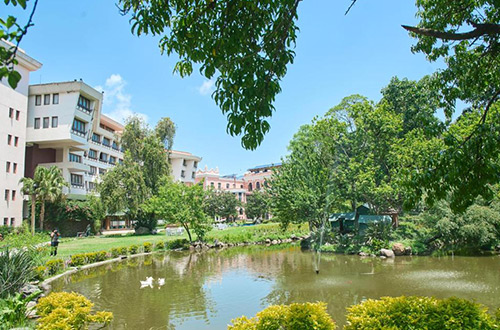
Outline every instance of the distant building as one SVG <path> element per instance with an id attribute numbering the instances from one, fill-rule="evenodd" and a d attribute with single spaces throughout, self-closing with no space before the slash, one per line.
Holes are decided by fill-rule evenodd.
<path id="1" fill-rule="evenodd" d="M 173 150 L 169 152 L 169 158 L 171 166 L 171 173 L 175 181 L 179 181 L 184 183 L 188 185 L 191 185 L 195 183 L 197 167 L 202 158 L 194 155 L 188 152 L 178 151 Z"/>
<path id="2" fill-rule="evenodd" d="M 244 204 L 247 202 L 247 197 L 252 194 L 254 190 L 261 190 L 268 186 L 268 182 L 274 170 L 280 167 L 282 163 L 277 163 L 258 166 L 250 169 L 243 176 L 237 176 L 236 174 L 226 175 L 220 175 L 218 167 L 214 169 L 209 169 L 206 165 L 204 170 L 198 170 L 196 173 L 196 183 L 203 182 L 203 186 L 205 190 L 213 189 L 216 191 L 226 191 L 231 193 Z M 246 217 L 244 206 L 238 210 L 239 215 L 238 216 L 239 219 L 245 219 Z"/>
<path id="3" fill-rule="evenodd" d="M 0 83 L 0 194 L 0 225 L 9 226 L 19 226 L 22 222 L 23 198 L 21 192 L 22 186 L 19 182 L 24 173 L 25 161 L 26 125 L 28 113 L 28 97 L 29 73 L 37 70 L 43 65 L 26 54 L 22 49 L 18 49 L 16 56 L 18 64 L 13 68 L 21 74 L 21 79 L 15 89 L 11 88 L 6 79 L 2 79 Z M 0 39 L 0 47 L 5 48 L 11 48 L 13 45 Z"/>

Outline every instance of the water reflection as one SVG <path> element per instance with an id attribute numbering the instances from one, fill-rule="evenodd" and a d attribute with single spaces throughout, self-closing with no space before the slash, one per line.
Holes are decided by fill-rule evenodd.
<path id="1" fill-rule="evenodd" d="M 430 295 L 438 297 L 456 296 L 476 300 L 492 308 L 500 305 L 497 298 L 500 293 L 500 257 L 460 258 L 401 257 L 393 260 L 363 259 L 356 256 L 322 255 L 320 274 L 316 275 L 313 268 L 313 256 L 308 252 L 301 252 L 298 247 L 276 248 L 257 247 L 235 248 L 200 253 L 172 252 L 128 259 L 124 261 L 76 273 L 54 283 L 54 290 L 77 291 L 92 299 L 98 309 L 111 310 L 115 314 L 114 329 L 224 329 L 231 319 L 244 314 L 250 316 L 270 304 L 312 301 L 324 301 L 328 303 L 329 312 L 339 324 L 344 322 L 345 308 L 364 299 L 385 296 L 414 295 Z M 140 288 L 140 281 L 148 276 L 166 279 L 164 287 Z"/>

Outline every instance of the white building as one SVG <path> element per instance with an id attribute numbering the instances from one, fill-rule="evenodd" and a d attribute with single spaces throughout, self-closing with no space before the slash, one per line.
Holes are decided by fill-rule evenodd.
<path id="1" fill-rule="evenodd" d="M 195 183 L 196 172 L 198 167 L 198 163 L 203 159 L 188 152 L 178 151 L 170 151 L 169 159 L 170 159 L 172 175 L 175 181 L 179 181 L 189 185 L 191 185 Z"/>
<path id="2" fill-rule="evenodd" d="M 43 65 L 27 55 L 22 49 L 18 49 L 16 57 L 19 64 L 15 66 L 15 70 L 21 74 L 21 79 L 15 90 L 10 87 L 4 78 L 0 83 L 0 192 L 1 196 L 0 203 L 0 225 L 19 226 L 22 222 L 22 218 L 23 200 L 21 192 L 22 187 L 19 181 L 24 176 L 26 129 L 29 77 L 29 73 L 37 70 Z M 12 45 L 0 39 L 0 47 L 6 48 L 10 48 Z"/>
<path id="3" fill-rule="evenodd" d="M 118 137 L 124 126 L 101 114 L 103 94 L 81 81 L 67 82 L 32 85 L 29 88 L 25 176 L 32 177 L 36 166 L 58 166 L 62 171 L 63 176 L 70 185 L 64 192 L 69 198 L 78 199 L 84 199 L 87 193 L 95 188 L 97 178 L 123 159 L 123 155 L 118 144 Z"/>

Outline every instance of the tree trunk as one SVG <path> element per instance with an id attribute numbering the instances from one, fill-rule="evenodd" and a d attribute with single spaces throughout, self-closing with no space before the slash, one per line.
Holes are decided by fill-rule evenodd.
<path id="1" fill-rule="evenodd" d="M 32 236 L 34 236 L 35 232 L 35 221 L 36 203 L 36 199 L 34 194 L 32 194 L 31 199 L 31 228 Z"/>
<path id="2" fill-rule="evenodd" d="M 44 221 L 45 205 L 45 201 L 42 201 L 41 205 L 40 218 L 40 230 L 43 231 L 44 227 Z"/>
<path id="3" fill-rule="evenodd" d="M 192 243 L 192 239 L 190 231 L 187 225 L 188 224 L 182 223 L 182 225 L 185 229 L 188 235 L 190 243 Z"/>

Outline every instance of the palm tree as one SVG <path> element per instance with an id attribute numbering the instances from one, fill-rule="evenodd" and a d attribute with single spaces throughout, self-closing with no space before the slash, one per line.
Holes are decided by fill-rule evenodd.
<path id="1" fill-rule="evenodd" d="M 36 195 L 36 191 L 37 185 L 33 179 L 27 177 L 23 177 L 19 182 L 23 184 L 21 192 L 24 194 L 22 195 L 27 195 L 31 196 L 31 229 L 32 235 L 34 235 L 35 229 L 35 217 Z"/>
<path id="2" fill-rule="evenodd" d="M 63 188 L 70 185 L 64 180 L 61 170 L 57 166 L 53 166 L 49 168 L 38 166 L 35 171 L 34 180 L 38 186 L 36 189 L 37 197 L 41 204 L 40 217 L 40 230 L 43 230 L 45 210 L 45 201 L 53 202 L 57 200 L 62 197 L 62 192 Z"/>
<path id="3" fill-rule="evenodd" d="M 40 218 L 40 230 L 43 230 L 45 211 L 45 201 L 55 201 L 62 197 L 62 188 L 69 185 L 64 179 L 60 170 L 56 165 L 49 168 L 41 166 L 37 166 L 34 174 L 34 178 L 22 178 L 20 181 L 23 185 L 22 191 L 24 195 L 31 195 L 32 197 L 31 213 L 32 217 L 32 233 L 34 233 L 34 229 L 35 201 L 37 200 L 41 203 Z"/>

